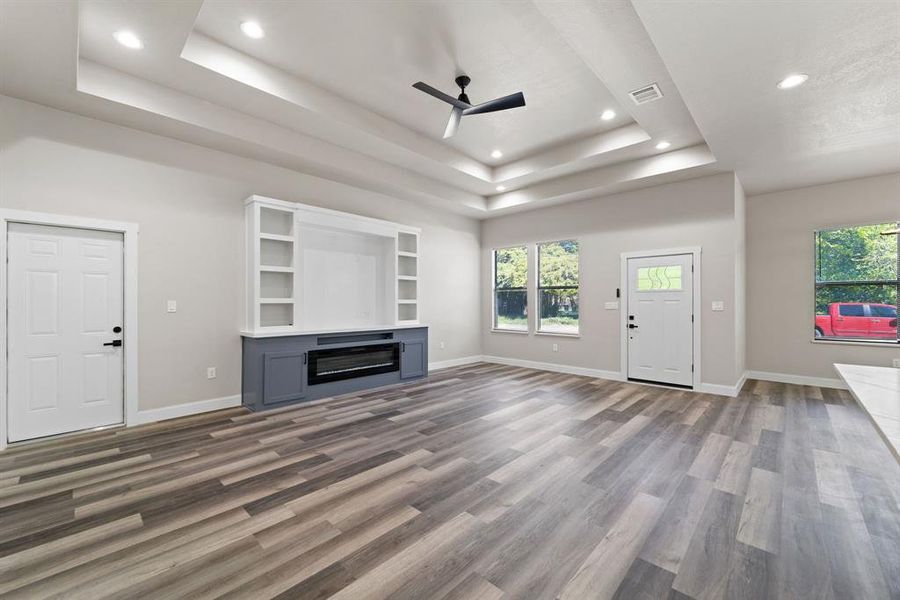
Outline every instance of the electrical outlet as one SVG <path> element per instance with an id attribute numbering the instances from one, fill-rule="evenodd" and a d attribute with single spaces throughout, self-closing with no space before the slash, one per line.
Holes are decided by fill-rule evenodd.
<path id="1" fill-rule="evenodd" d="M 445 347 L 445 342 L 443 341 L 441 341 L 439 345 L 440 349 L 444 349 Z"/>
<path id="2" fill-rule="evenodd" d="M 900 368 L 900 359 L 893 359 L 893 366 L 899 368 Z"/>
<path id="3" fill-rule="evenodd" d="M 168 300 L 167 303 L 167 312 L 170 313 L 175 313 L 177 310 L 177 304 L 175 300 Z"/>
<path id="4" fill-rule="evenodd" d="M 555 343 L 553 344 L 552 345 L 552 351 L 554 352 L 558 352 L 558 345 L 559 344 Z"/>
<path id="5" fill-rule="evenodd" d="M 213 379 L 217 377 L 216 367 L 208 367 L 207 370 L 207 378 L 209 379 Z"/>

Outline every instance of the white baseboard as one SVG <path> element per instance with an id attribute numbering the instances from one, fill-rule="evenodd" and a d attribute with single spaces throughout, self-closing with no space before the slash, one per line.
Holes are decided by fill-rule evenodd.
<path id="1" fill-rule="evenodd" d="M 552 363 L 541 362 L 494 356 L 483 356 L 481 361 L 492 363 L 563 373 L 619 381 L 625 380 L 619 372 L 588 368 Z"/>
<path id="2" fill-rule="evenodd" d="M 735 395 L 739 394 L 746 382 L 749 377 L 749 370 L 744 370 L 741 376 L 735 386 Z"/>
<path id="3" fill-rule="evenodd" d="M 237 407 L 241 405 L 241 395 L 231 396 L 223 397 L 147 410 L 139 411 L 137 417 L 137 423 L 129 423 L 129 425 L 137 425 L 160 421 L 217 410 Z"/>
<path id="4" fill-rule="evenodd" d="M 482 355 L 474 355 L 472 356 L 463 357 L 442 361 L 430 362 L 428 366 L 430 372 L 431 371 L 443 369 L 471 364 L 484 361 Z"/>
<path id="5" fill-rule="evenodd" d="M 703 393 L 734 397 L 738 396 L 748 376 L 748 371 L 744 371 L 736 384 L 732 386 L 720 384 L 701 383 L 699 391 Z"/>
<path id="6" fill-rule="evenodd" d="M 606 370 L 586 368 L 560 364 L 540 362 L 494 356 L 484 356 L 480 358 L 486 362 L 571 374 L 616 381 L 628 381 L 620 372 Z M 735 386 L 708 384 L 702 383 L 699 390 L 685 390 L 733 397 L 737 396 L 747 376 L 746 372 Z M 640 382 L 632 382 L 639 385 L 653 385 Z"/>
<path id="7" fill-rule="evenodd" d="M 805 376 L 779 373 L 756 371 L 748 371 L 748 378 L 782 383 L 811 386 L 840 389 L 847 389 L 847 387 L 840 379 L 834 378 L 826 378 Z"/>

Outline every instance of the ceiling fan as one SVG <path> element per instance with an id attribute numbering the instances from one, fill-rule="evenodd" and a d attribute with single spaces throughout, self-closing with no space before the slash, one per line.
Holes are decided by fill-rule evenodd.
<path id="1" fill-rule="evenodd" d="M 455 79 L 456 84 L 460 87 L 461 93 L 455 98 L 421 81 L 413 84 L 413 87 L 445 102 L 452 106 L 449 120 L 443 136 L 444 139 L 451 137 L 455 134 L 459 126 L 462 116 L 487 113 L 525 106 L 524 94 L 519 92 L 475 105 L 472 105 L 465 91 L 471 80 L 468 76 L 462 75 Z"/>

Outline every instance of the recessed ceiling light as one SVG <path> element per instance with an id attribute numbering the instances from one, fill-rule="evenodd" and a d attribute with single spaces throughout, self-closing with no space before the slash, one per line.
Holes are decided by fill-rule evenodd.
<path id="1" fill-rule="evenodd" d="M 603 111 L 601 115 L 601 119 L 606 121 L 611 120 L 616 117 L 616 112 L 610 109 L 608 109 Z"/>
<path id="2" fill-rule="evenodd" d="M 790 89 L 801 85 L 807 81 L 808 75 L 801 73 L 788 75 L 777 84 L 778 89 Z"/>
<path id="3" fill-rule="evenodd" d="M 124 30 L 114 32 L 113 36 L 121 45 L 133 49 L 139 49 L 143 48 L 143 43 L 137 35 L 130 31 Z"/>
<path id="4" fill-rule="evenodd" d="M 503 185 L 499 185 L 496 187 L 496 191 L 501 192 L 505 191 L 506 189 L 507 188 Z"/>
<path id="5" fill-rule="evenodd" d="M 261 27 L 258 22 L 252 21 L 246 21 L 241 23 L 240 27 L 244 34 L 251 38 L 255 39 L 259 39 L 265 37 L 265 33 Z"/>
<path id="6" fill-rule="evenodd" d="M 671 143 L 667 141 L 662 141 L 658 143 L 655 145 L 656 149 L 663 150 L 669 148 L 671 145 Z"/>
<path id="7" fill-rule="evenodd" d="M 502 150 L 501 152 L 498 148 L 497 150 L 493 150 L 491 153 L 491 157 L 497 159 L 501 158 L 503 155 Z"/>

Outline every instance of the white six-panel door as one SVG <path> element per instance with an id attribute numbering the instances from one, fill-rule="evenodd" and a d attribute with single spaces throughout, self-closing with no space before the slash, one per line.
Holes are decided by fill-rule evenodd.
<path id="1" fill-rule="evenodd" d="M 121 329 L 123 322 L 123 235 L 118 233 L 12 223 L 8 227 L 8 433 L 10 441 L 18 441 L 123 422 L 123 348 L 108 344 L 124 338 Z"/>
<path id="2" fill-rule="evenodd" d="M 693 381 L 693 269 L 693 257 L 690 253 L 666 256 L 631 258 L 627 259 L 627 300 L 626 329 L 628 353 L 628 377 L 632 379 L 687 386 L 691 386 Z"/>

